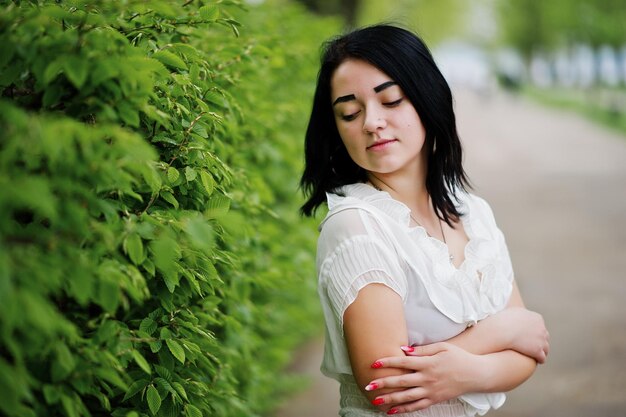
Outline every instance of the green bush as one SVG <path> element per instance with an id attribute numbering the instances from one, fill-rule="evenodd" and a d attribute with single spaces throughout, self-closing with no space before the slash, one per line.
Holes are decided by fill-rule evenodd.
<path id="1" fill-rule="evenodd" d="M 301 165 L 301 144 L 314 81 L 318 44 L 338 27 L 334 21 L 312 20 L 304 11 L 285 2 L 268 2 L 245 13 L 236 1 L 52 1 L 15 1 L 0 6 L 0 281 L 0 414 L 11 416 L 251 416 L 266 413 L 290 386 L 290 379 L 280 374 L 295 346 L 320 328 L 313 269 L 315 229 L 298 216 L 297 178 Z"/>

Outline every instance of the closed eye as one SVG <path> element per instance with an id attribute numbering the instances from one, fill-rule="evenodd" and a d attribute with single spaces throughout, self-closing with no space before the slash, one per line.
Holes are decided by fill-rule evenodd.
<path id="1" fill-rule="evenodd" d="M 342 115 L 341 118 L 342 120 L 347 121 L 351 121 L 355 119 L 359 115 L 360 111 L 357 112 L 352 114 L 346 115 Z"/>
<path id="2" fill-rule="evenodd" d="M 383 103 L 383 105 L 387 106 L 388 107 L 394 107 L 398 105 L 402 102 L 404 98 L 402 96 L 400 99 L 390 102 Z"/>

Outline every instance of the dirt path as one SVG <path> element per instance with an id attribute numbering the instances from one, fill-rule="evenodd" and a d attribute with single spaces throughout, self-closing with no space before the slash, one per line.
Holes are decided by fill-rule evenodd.
<path id="1" fill-rule="evenodd" d="M 456 96 L 459 129 L 466 151 L 466 168 L 475 186 L 475 193 L 484 197 L 491 203 L 500 226 L 506 236 L 519 284 L 527 306 L 543 313 L 551 333 L 552 345 L 548 364 L 540 367 L 531 380 L 509 394 L 507 402 L 501 410 L 488 413 L 493 417 L 626 417 L 626 247 L 626 138 L 568 113 L 547 109 L 517 98 L 501 94 L 486 98 L 459 91 Z M 320 375 L 321 343 L 315 342 L 300 354 L 308 359 L 301 362 L 301 370 L 313 376 L 310 388 L 284 406 L 275 417 L 299 416 L 308 417 L 336 416 L 338 408 L 338 384 Z"/>

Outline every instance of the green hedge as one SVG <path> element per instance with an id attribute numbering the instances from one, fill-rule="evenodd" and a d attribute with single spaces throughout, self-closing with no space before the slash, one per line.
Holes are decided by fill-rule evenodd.
<path id="1" fill-rule="evenodd" d="M 252 416 L 267 413 L 293 384 L 281 373 L 295 346 L 320 328 L 313 270 L 315 225 L 298 217 L 297 178 L 301 168 L 301 145 L 316 69 L 318 44 L 338 27 L 335 21 L 313 19 L 298 7 L 284 2 L 267 2 L 246 12 L 237 1 L 49 1 L 14 1 L 0 6 L 0 371 L 0 414 L 11 416 Z"/>

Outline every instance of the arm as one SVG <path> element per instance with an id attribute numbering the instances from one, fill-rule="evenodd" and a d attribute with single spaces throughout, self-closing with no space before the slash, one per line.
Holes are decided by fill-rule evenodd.
<path id="1" fill-rule="evenodd" d="M 507 391 L 521 384 L 532 375 L 536 366 L 536 360 L 510 349 L 520 345 L 519 350 L 530 352 L 539 345 L 539 350 L 534 355 L 538 361 L 548 353 L 548 335 L 540 315 L 526 311 L 518 289 L 514 282 L 513 291 L 508 306 L 504 311 L 484 320 L 444 343 L 438 343 L 414 348 L 406 346 L 402 348 L 409 357 L 403 358 L 386 358 L 379 361 L 386 367 L 409 369 L 415 371 L 408 376 L 377 379 L 371 382 L 381 388 L 401 388 L 405 390 L 379 396 L 385 404 L 401 405 L 394 408 L 401 412 L 413 411 L 470 392 L 492 392 Z"/>
<path id="2" fill-rule="evenodd" d="M 506 309 L 486 318 L 463 332 L 446 341 L 475 354 L 486 354 L 499 352 L 509 349 L 534 359 L 539 363 L 544 363 L 549 351 L 549 335 L 541 314 L 526 310 L 518 288 L 514 280 L 512 293 Z M 419 350 L 414 353 L 419 354 Z"/>
<path id="3" fill-rule="evenodd" d="M 407 345 L 408 337 L 404 315 L 404 310 L 400 296 L 388 287 L 381 284 L 369 284 L 360 290 L 356 299 L 346 310 L 344 314 L 344 332 L 353 373 L 358 385 L 363 390 L 369 381 L 375 378 L 406 374 L 408 370 L 388 368 L 378 369 L 371 366 L 378 358 L 394 356 L 401 358 L 405 356 L 399 346 Z M 391 390 L 383 390 L 377 393 L 362 391 L 371 402 L 381 392 L 397 391 L 397 389 Z"/>

